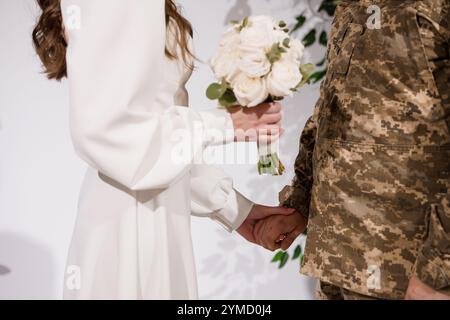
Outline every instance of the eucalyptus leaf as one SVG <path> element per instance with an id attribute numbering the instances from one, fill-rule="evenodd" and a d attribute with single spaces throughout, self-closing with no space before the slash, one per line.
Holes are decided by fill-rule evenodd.
<path id="1" fill-rule="evenodd" d="M 219 99 L 219 104 L 224 107 L 229 107 L 235 105 L 237 102 L 237 100 L 232 90 L 229 89 L 225 91 L 225 92 Z"/>
<path id="2" fill-rule="evenodd" d="M 300 66 L 300 71 L 302 75 L 302 79 L 295 89 L 297 89 L 303 86 L 308 83 L 310 83 L 310 78 L 312 73 L 314 69 L 314 65 L 310 63 L 309 64 L 305 64 Z"/>
<path id="3" fill-rule="evenodd" d="M 215 100 L 219 99 L 223 96 L 226 91 L 226 87 L 225 90 L 222 85 L 218 83 L 213 83 L 207 88 L 206 95 L 210 100 Z"/>
<path id="4" fill-rule="evenodd" d="M 314 65 L 310 63 L 306 64 L 301 65 L 300 70 L 303 76 L 309 77 L 311 73 L 312 73 L 314 69 Z"/>
<path id="5" fill-rule="evenodd" d="M 273 64 L 281 59 L 282 53 L 286 52 L 286 49 L 282 48 L 279 43 L 277 43 L 272 46 L 271 50 L 267 53 L 267 57 L 271 64 Z"/>
<path id="6" fill-rule="evenodd" d="M 224 79 L 222 79 L 221 86 L 221 91 L 222 89 L 224 94 L 226 90 L 230 88 L 229 83 Z"/>
<path id="7" fill-rule="evenodd" d="M 247 15 L 243 20 L 241 24 L 238 29 L 240 33 L 240 31 L 241 31 L 249 25 L 249 18 Z"/>
<path id="8" fill-rule="evenodd" d="M 242 28 L 244 28 L 248 26 L 249 22 L 249 17 L 247 17 L 249 16 L 245 17 L 242 24 Z"/>

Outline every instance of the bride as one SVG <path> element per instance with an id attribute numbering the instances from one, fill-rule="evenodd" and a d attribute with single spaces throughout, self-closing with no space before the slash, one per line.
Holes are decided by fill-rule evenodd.
<path id="1" fill-rule="evenodd" d="M 195 164 L 195 159 L 206 147 L 225 143 L 237 139 L 238 131 L 269 129 L 279 129 L 281 117 L 279 104 L 263 104 L 247 111 L 236 105 L 230 113 L 220 110 L 198 112 L 188 108 L 188 97 L 184 86 L 192 72 L 191 31 L 190 23 L 180 15 L 174 2 L 167 0 L 37 0 L 43 12 L 33 34 L 35 46 L 50 79 L 61 79 L 68 75 L 70 91 L 70 125 L 74 146 L 78 154 L 89 166 L 80 195 L 79 210 L 67 264 L 68 276 L 76 269 L 79 283 L 69 285 L 67 278 L 64 296 L 70 299 L 193 299 L 197 297 L 196 275 L 191 241 L 190 215 L 207 216 L 221 224 L 230 231 L 236 230 L 248 240 L 254 242 L 253 227 L 258 220 L 275 214 L 292 215 L 291 209 L 266 207 L 253 204 L 232 188 L 232 180 L 212 166 Z M 188 139 L 189 158 L 180 161 L 173 151 L 180 146 L 174 132 L 183 132 Z M 270 140 L 271 135 L 261 137 Z"/>

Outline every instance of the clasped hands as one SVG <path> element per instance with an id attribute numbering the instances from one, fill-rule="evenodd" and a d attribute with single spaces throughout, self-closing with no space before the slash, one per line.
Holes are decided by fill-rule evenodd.
<path id="1" fill-rule="evenodd" d="M 273 251 L 278 249 L 287 250 L 298 236 L 303 233 L 307 225 L 307 219 L 293 209 L 281 207 L 271 207 L 259 205 L 254 205 L 247 218 L 237 231 L 242 236 L 247 240 L 251 242 L 259 245 L 269 250 Z"/>

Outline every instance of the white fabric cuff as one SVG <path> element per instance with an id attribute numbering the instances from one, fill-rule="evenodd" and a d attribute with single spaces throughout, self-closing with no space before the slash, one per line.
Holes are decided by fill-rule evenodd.
<path id="1" fill-rule="evenodd" d="M 231 232 L 239 228 L 248 216 L 254 204 L 253 202 L 249 200 L 237 191 L 233 192 L 235 193 L 230 194 L 228 201 L 224 208 L 214 213 L 211 218 L 216 221 L 220 224 L 227 230 Z"/>

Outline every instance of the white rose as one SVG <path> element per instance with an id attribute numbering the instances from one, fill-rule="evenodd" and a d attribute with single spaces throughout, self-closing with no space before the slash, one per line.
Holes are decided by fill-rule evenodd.
<path id="1" fill-rule="evenodd" d="M 213 71 L 215 75 L 218 79 L 224 79 L 228 82 L 232 82 L 233 80 L 240 72 L 239 66 L 240 62 L 240 54 L 239 50 L 225 50 L 219 49 L 215 56 L 211 59 L 210 64 Z"/>
<path id="2" fill-rule="evenodd" d="M 300 40 L 296 39 L 291 39 L 289 47 L 287 54 L 293 59 L 298 62 L 300 62 L 304 54 L 304 50 L 305 48 L 303 44 Z"/>
<path id="3" fill-rule="evenodd" d="M 265 78 L 253 78 L 249 77 L 242 73 L 232 82 L 233 91 L 238 101 L 241 106 L 252 107 L 256 106 L 265 101 L 268 97 L 268 92 Z"/>
<path id="4" fill-rule="evenodd" d="M 275 97 L 283 97 L 292 95 L 293 91 L 292 90 L 300 83 L 302 79 L 302 75 L 299 68 L 299 64 L 286 59 L 282 59 L 274 64 L 270 73 L 267 78 L 267 84 L 268 90 L 271 95 Z"/>
<path id="5" fill-rule="evenodd" d="M 219 43 L 220 47 L 225 49 L 226 50 L 234 50 L 239 46 L 240 42 L 240 34 L 237 26 L 232 26 L 226 30 L 223 34 L 221 38 Z"/>
<path id="6" fill-rule="evenodd" d="M 276 25 L 274 21 L 271 17 L 265 16 L 255 16 L 249 18 L 248 26 L 242 29 L 240 33 L 241 47 L 242 50 L 251 50 L 255 48 L 259 49 L 268 50 L 274 45 L 273 36 L 274 29 Z"/>
<path id="7" fill-rule="evenodd" d="M 283 41 L 287 38 L 289 38 L 289 34 L 279 28 L 275 28 L 272 33 L 272 38 L 274 43 L 283 43 Z"/>
<path id="8" fill-rule="evenodd" d="M 240 62 L 240 70 L 250 77 L 261 77 L 266 75 L 270 72 L 271 64 L 267 57 L 265 51 L 261 50 L 263 49 L 258 50 L 256 49 L 252 51 L 247 51 L 243 52 Z"/>

